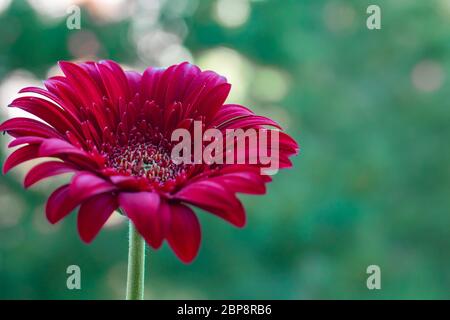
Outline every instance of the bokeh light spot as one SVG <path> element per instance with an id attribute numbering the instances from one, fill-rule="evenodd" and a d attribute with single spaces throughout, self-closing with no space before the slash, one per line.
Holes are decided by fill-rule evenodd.
<path id="1" fill-rule="evenodd" d="M 433 92 L 439 90 L 442 86 L 445 76 L 443 68 L 441 64 L 435 61 L 429 60 L 423 60 L 414 66 L 411 76 L 411 80 L 415 88 L 420 91 L 425 92 Z"/>
<path id="2" fill-rule="evenodd" d="M 326 26 L 331 32 L 338 33 L 344 33 L 350 31 L 355 27 L 355 23 L 356 13 L 354 8 L 348 4 L 341 2 L 334 1 L 330 1 L 324 6 L 323 11 L 323 19 Z"/>
<path id="3" fill-rule="evenodd" d="M 244 25 L 247 21 L 250 15 L 251 8 L 250 4 L 248 0 L 218 0 L 215 5 L 214 10 L 214 17 L 218 23 L 225 27 L 231 28 L 235 28 Z"/>
<path id="4" fill-rule="evenodd" d="M 255 98 L 263 101 L 274 102 L 281 100 L 287 93 L 288 89 L 289 82 L 286 75 L 281 71 L 274 68 L 263 67 L 257 69 L 252 84 L 252 93 Z"/>
<path id="5" fill-rule="evenodd" d="M 229 83 L 231 83 L 233 88 L 230 93 L 228 101 L 233 101 L 233 103 L 242 103 L 247 94 L 251 66 L 248 60 L 236 51 L 225 47 L 218 47 L 204 52 L 197 58 L 197 63 L 203 70 L 213 70 L 221 75 L 226 77 Z"/>
<path id="6" fill-rule="evenodd" d="M 6 10 L 9 6 L 11 2 L 11 0 L 0 0 L 0 13 L 1 13 Z"/>
<path id="7" fill-rule="evenodd" d="M 8 190 L 2 189 L 0 195 L 0 208 L 2 208 L 0 216 L 0 229 L 5 228 L 12 227 L 16 225 L 20 222 L 23 215 L 24 208 L 23 201 L 13 193 Z"/>

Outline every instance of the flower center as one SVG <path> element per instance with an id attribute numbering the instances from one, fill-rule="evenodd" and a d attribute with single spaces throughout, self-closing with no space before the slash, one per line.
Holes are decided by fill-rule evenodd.
<path id="1" fill-rule="evenodd" d="M 174 164 L 171 160 L 170 153 L 167 147 L 148 142 L 144 142 L 142 143 L 138 143 L 126 145 L 119 145 L 112 148 L 107 156 L 107 165 L 121 173 L 127 174 L 139 177 L 145 177 L 151 181 L 161 184 L 171 180 L 175 180 L 179 176 L 185 174 L 185 166 Z"/>

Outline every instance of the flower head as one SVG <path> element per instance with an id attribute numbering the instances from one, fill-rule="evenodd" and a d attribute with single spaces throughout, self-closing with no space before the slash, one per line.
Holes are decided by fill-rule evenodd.
<path id="1" fill-rule="evenodd" d="M 235 193 L 264 194 L 269 177 L 261 173 L 262 163 L 228 164 L 180 163 L 172 161 L 171 152 L 174 145 L 171 136 L 175 129 L 185 129 L 192 132 L 195 122 L 201 122 L 203 129 L 214 128 L 226 135 L 226 130 L 231 128 L 271 130 L 275 128 L 279 134 L 278 159 L 280 168 L 292 166 L 289 157 L 299 152 L 295 141 L 280 130 L 279 125 L 270 119 L 257 115 L 241 105 L 224 104 L 231 87 L 224 78 L 211 71 L 202 71 L 194 65 L 185 62 L 165 69 L 149 67 L 142 74 L 132 71 L 125 71 L 113 61 L 79 63 L 59 62 L 65 76 L 55 76 L 44 81 L 45 88 L 28 87 L 21 90 L 22 96 L 14 100 L 10 106 L 20 108 L 38 117 L 43 121 L 26 118 L 12 118 L 0 125 L 0 129 L 14 137 L 9 147 L 21 146 L 6 159 L 3 168 L 4 173 L 19 164 L 35 158 L 50 157 L 55 159 L 38 164 L 27 173 L 23 183 L 26 188 L 43 179 L 63 173 L 74 173 L 71 181 L 57 189 L 49 196 L 46 207 L 47 219 L 54 224 L 78 207 L 78 230 L 82 240 L 89 243 L 93 240 L 114 210 L 120 209 L 130 219 L 149 245 L 157 249 L 165 238 L 177 256 L 184 262 L 191 262 L 197 254 L 201 238 L 200 224 L 191 207 L 198 207 L 218 216 L 240 228 L 245 225 L 245 211 Z"/>

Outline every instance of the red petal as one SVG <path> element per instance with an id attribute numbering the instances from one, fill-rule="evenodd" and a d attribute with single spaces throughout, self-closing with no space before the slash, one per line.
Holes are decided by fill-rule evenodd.
<path id="1" fill-rule="evenodd" d="M 249 128 L 257 128 L 260 126 L 270 126 L 275 127 L 279 129 L 282 129 L 280 125 L 274 121 L 268 118 L 263 116 L 252 115 L 244 116 L 230 120 L 219 125 L 218 127 L 221 129 L 231 129 L 244 128 L 242 129 Z"/>
<path id="2" fill-rule="evenodd" d="M 67 113 L 60 107 L 53 103 L 47 100 L 41 98 L 35 97 L 19 97 L 13 101 L 10 105 L 12 107 L 16 107 L 33 114 L 44 121 L 49 124 L 56 129 L 62 134 L 69 130 L 78 133 L 79 129 L 80 129 L 78 120 Z"/>
<path id="3" fill-rule="evenodd" d="M 299 151 L 299 147 L 297 143 L 292 137 L 287 134 L 283 132 L 279 132 L 279 140 L 280 147 L 279 145 L 280 151 L 286 152 L 290 155 L 297 154 Z"/>
<path id="4" fill-rule="evenodd" d="M 8 147 L 11 148 L 19 145 L 26 144 L 37 144 L 41 143 L 45 139 L 41 137 L 30 136 L 26 136 L 24 137 L 20 137 L 16 138 L 8 144 Z"/>
<path id="5" fill-rule="evenodd" d="M 63 162 L 55 161 L 49 161 L 37 165 L 30 170 L 25 177 L 24 182 L 24 187 L 27 188 L 39 181 L 46 178 L 57 175 L 69 172 L 73 172 L 77 170 L 71 165 Z"/>
<path id="6" fill-rule="evenodd" d="M 174 204 L 170 205 L 171 213 L 171 220 L 169 233 L 167 239 L 170 246 L 178 257 L 185 263 L 190 263 L 196 256 L 198 252 L 201 240 L 201 231 L 198 219 L 192 209 L 182 204 Z"/>
<path id="7" fill-rule="evenodd" d="M 245 107 L 240 105 L 232 104 L 225 104 L 219 110 L 216 114 L 213 121 L 211 125 L 216 126 L 218 126 L 225 122 L 236 118 L 255 114 L 252 111 Z"/>
<path id="8" fill-rule="evenodd" d="M 185 95 L 182 102 L 187 108 L 185 116 L 188 117 L 194 114 L 199 111 L 199 106 L 203 101 L 210 93 L 214 92 L 215 88 L 221 85 L 226 84 L 226 79 L 223 77 L 212 71 L 203 71 L 193 79 L 190 84 L 186 90 Z"/>
<path id="9" fill-rule="evenodd" d="M 219 216 L 237 227 L 244 227 L 246 219 L 244 209 L 240 201 L 236 198 L 234 194 L 229 191 L 223 186 L 216 182 L 212 181 L 197 181 L 185 187 L 175 194 L 174 198 L 190 203 L 203 209 Z"/>
<path id="10" fill-rule="evenodd" d="M 63 218 L 73 210 L 76 206 L 80 204 L 80 200 L 70 195 L 69 189 L 69 185 L 67 184 L 55 190 L 50 196 L 47 201 L 46 208 L 46 216 L 50 223 L 54 224 Z"/>
<path id="11" fill-rule="evenodd" d="M 91 198 L 83 203 L 80 207 L 78 215 L 78 231 L 82 240 L 87 243 L 90 243 L 95 237 L 111 215 L 118 207 L 117 197 L 110 194 L 102 194 Z"/>
<path id="12" fill-rule="evenodd" d="M 125 83 L 121 83 L 117 76 L 109 67 L 104 64 L 96 64 L 97 69 L 100 75 L 107 93 L 110 103 L 117 104 L 121 98 L 126 100 L 127 96 L 127 91 L 126 87 L 124 89 L 124 84 L 126 85 L 126 81 Z"/>
<path id="13" fill-rule="evenodd" d="M 39 155 L 42 157 L 57 157 L 65 160 L 67 159 L 72 162 L 83 167 L 96 168 L 103 163 L 103 158 L 92 155 L 83 150 L 76 146 L 75 146 L 64 140 L 51 138 L 53 139 L 47 139 L 43 141 L 39 149 Z"/>
<path id="14" fill-rule="evenodd" d="M 237 192 L 249 194 L 266 194 L 265 182 L 263 178 L 259 174 L 252 172 L 235 172 L 237 173 L 226 174 L 211 178 L 208 180 L 216 182 L 225 186 L 227 190 L 233 192 Z"/>
<path id="15" fill-rule="evenodd" d="M 158 194 L 151 192 L 136 192 L 134 193 L 120 193 L 119 198 L 120 207 L 124 210 L 126 214 L 133 222 L 138 231 L 152 247 L 156 249 L 160 247 L 164 236 L 164 229 L 162 219 L 162 214 L 159 210 L 160 198 Z"/>
<path id="16" fill-rule="evenodd" d="M 73 112 L 73 104 L 72 106 L 70 102 L 65 101 L 55 94 L 42 88 L 34 87 L 27 87 L 20 90 L 19 93 L 33 93 L 41 95 L 49 99 L 54 102 L 58 105 L 60 106 L 75 119 L 76 119 L 78 122 L 79 118 L 77 114 Z M 52 80 L 48 80 L 46 81 L 50 81 Z M 69 104 L 69 106 L 66 105 Z"/>
<path id="17" fill-rule="evenodd" d="M 142 76 L 141 87 L 141 93 L 145 100 L 154 101 L 158 98 L 158 89 L 160 80 L 164 72 L 164 69 L 158 68 L 148 67 L 144 72 Z"/>
<path id="18" fill-rule="evenodd" d="M 68 81 L 75 92 L 77 96 L 82 102 L 84 107 L 90 107 L 94 103 L 97 105 L 102 105 L 102 94 L 96 83 L 85 70 L 77 64 L 65 61 L 59 61 L 59 66 L 65 75 Z"/>
<path id="19" fill-rule="evenodd" d="M 223 104 L 228 96 L 231 86 L 229 83 L 224 83 L 212 89 L 202 100 L 198 107 L 199 113 L 204 114 L 207 118 L 205 120 L 209 122 L 214 116 Z"/>
<path id="20" fill-rule="evenodd" d="M 133 96 L 137 93 L 140 93 L 140 84 L 142 76 L 138 72 L 130 71 L 125 71 L 125 74 L 128 81 L 128 85 L 130 89 L 130 93 L 132 97 Z"/>
<path id="21" fill-rule="evenodd" d="M 49 157 L 61 154 L 68 154 L 84 156 L 88 157 L 88 154 L 83 150 L 75 146 L 64 140 L 52 138 L 53 139 L 47 139 L 41 144 L 40 151 L 41 156 Z"/>
<path id="22" fill-rule="evenodd" d="M 83 104 L 74 91 L 67 78 L 60 76 L 56 76 L 48 79 L 43 82 L 45 86 L 49 92 L 57 97 L 62 101 L 61 106 L 69 113 L 75 118 L 80 119 L 81 114 L 79 106 Z"/>
<path id="23" fill-rule="evenodd" d="M 140 191 L 147 190 L 148 188 L 148 181 L 146 178 L 142 177 L 129 176 L 119 175 L 113 175 L 109 177 L 109 178 L 112 183 L 118 187 L 116 188 L 126 191 Z"/>
<path id="24" fill-rule="evenodd" d="M 166 93 L 166 97 L 165 104 L 166 106 L 178 101 L 182 101 L 182 99 L 187 88 L 195 77 L 201 72 L 199 68 L 189 63 L 185 62 L 180 64 L 174 68 L 169 81 Z"/>
<path id="25" fill-rule="evenodd" d="M 128 80 L 126 75 L 122 68 L 119 64 L 114 61 L 110 60 L 100 60 L 99 64 L 107 66 L 112 72 L 114 76 L 114 77 L 118 83 L 122 88 L 125 95 L 125 96 L 122 97 L 125 99 L 130 99 L 134 97 L 130 94 L 130 92 L 128 86 Z"/>
<path id="26" fill-rule="evenodd" d="M 170 230 L 171 216 L 171 207 L 169 203 L 160 199 L 160 204 L 159 209 L 158 209 L 160 214 L 164 237 L 168 237 L 167 236 Z"/>
<path id="27" fill-rule="evenodd" d="M 29 145 L 27 145 L 18 149 L 15 151 L 10 155 L 8 157 L 4 163 L 3 168 L 3 174 L 5 174 L 10 170 L 16 166 L 26 161 L 40 157 L 39 156 L 39 145 L 33 144 Z"/>
<path id="28" fill-rule="evenodd" d="M 187 99 L 191 96 L 202 87 L 204 87 L 203 94 L 205 95 L 213 89 L 218 86 L 227 82 L 226 78 L 221 76 L 216 73 L 212 71 L 203 71 L 194 78 L 186 90 L 185 95 L 185 99 Z"/>
<path id="29" fill-rule="evenodd" d="M 83 200 L 96 195 L 116 190 L 116 187 L 112 184 L 104 179 L 88 172 L 79 172 L 74 175 L 70 184 L 70 191 L 71 195 L 75 197 Z"/>
<path id="30" fill-rule="evenodd" d="M 33 119 L 20 117 L 15 117 L 17 118 L 10 119 L 6 121 L 0 125 L 0 131 L 7 131 L 11 135 L 15 137 L 18 136 L 36 136 L 48 138 L 59 138 L 63 136 L 53 128 L 42 122 Z"/>

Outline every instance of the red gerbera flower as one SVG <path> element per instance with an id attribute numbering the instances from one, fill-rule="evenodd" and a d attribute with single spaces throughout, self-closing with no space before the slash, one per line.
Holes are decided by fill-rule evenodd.
<path id="1" fill-rule="evenodd" d="M 176 164 L 171 160 L 170 151 L 173 144 L 170 139 L 171 133 L 178 128 L 192 129 L 193 121 L 201 121 L 204 128 L 216 128 L 223 131 L 228 128 L 248 128 L 279 127 L 274 121 L 255 114 L 243 106 L 232 104 L 224 104 L 231 86 L 224 78 L 211 71 L 202 71 L 192 64 L 184 63 L 164 69 L 149 67 L 143 74 L 124 70 L 114 61 L 77 63 L 59 62 L 64 75 L 49 78 L 44 82 L 45 88 L 30 87 L 22 89 L 19 93 L 30 93 L 15 100 L 9 106 L 20 108 L 35 115 L 44 122 L 27 118 L 13 118 L 0 125 L 0 130 L 8 132 L 14 139 L 8 147 L 21 146 L 8 157 L 3 168 L 4 173 L 22 162 L 41 157 L 51 157 L 56 159 L 38 164 L 27 173 L 24 182 L 26 188 L 45 178 L 68 172 L 74 173 L 70 183 L 60 187 L 49 196 L 46 207 L 47 218 L 52 223 L 56 223 L 78 207 L 78 229 L 81 239 L 88 243 L 92 241 L 114 210 L 120 208 L 151 247 L 158 249 L 165 238 L 179 259 L 189 263 L 197 254 L 201 238 L 200 225 L 190 206 L 196 206 L 212 213 L 239 227 L 245 225 L 245 211 L 235 193 L 263 194 L 270 177 L 260 174 L 260 165 L 225 164 L 221 165 L 191 164 Z M 279 131 L 279 159 L 281 168 L 292 166 L 288 158 L 298 152 L 294 139 Z"/>

